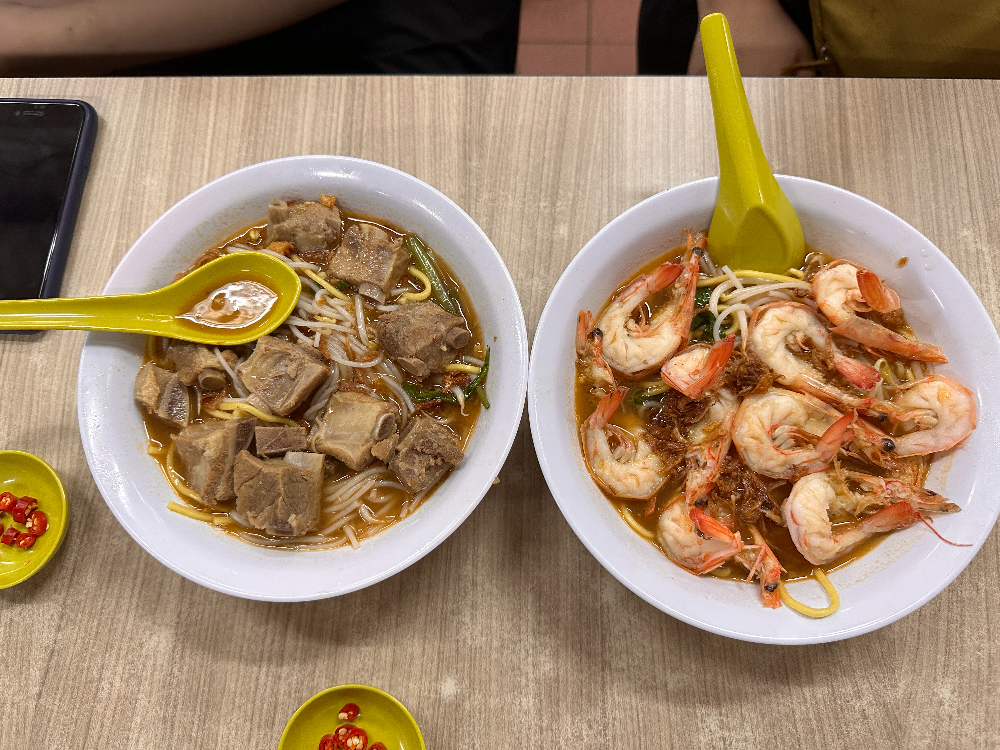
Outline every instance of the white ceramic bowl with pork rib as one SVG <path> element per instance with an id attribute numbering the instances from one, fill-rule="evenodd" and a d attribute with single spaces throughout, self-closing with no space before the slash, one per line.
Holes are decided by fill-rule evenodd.
<path id="1" fill-rule="evenodd" d="M 405 568 L 432 550 L 459 526 L 486 494 L 510 450 L 522 412 L 527 380 L 527 336 L 521 306 L 509 272 L 488 238 L 470 217 L 450 199 L 417 178 L 381 164 L 338 156 L 298 156 L 252 165 L 211 182 L 174 205 L 137 240 L 113 273 L 103 293 L 114 294 L 147 291 L 166 285 L 202 251 L 265 216 L 271 198 L 307 199 L 330 193 L 352 210 L 380 217 L 417 234 L 446 260 L 473 299 L 484 336 L 492 348 L 488 390 L 492 408 L 482 411 L 463 461 L 415 513 L 352 550 L 298 551 L 260 548 L 166 509 L 176 497 L 147 448 L 145 428 L 133 395 L 134 378 L 140 364 L 145 339 L 137 335 L 92 333 L 87 336 L 79 364 L 78 413 L 84 449 L 96 483 L 112 512 L 130 535 L 155 558 L 188 579 L 224 593 L 261 600 L 290 601 L 331 597 L 366 587 Z"/>
<path id="2" fill-rule="evenodd" d="M 577 310 L 598 311 L 611 294 L 643 265 L 684 242 L 684 229 L 709 227 L 719 186 L 715 178 L 685 184 L 651 197 L 616 218 L 591 239 L 563 273 L 546 304 L 535 335 L 529 379 L 529 415 L 535 447 L 550 490 L 571 527 L 603 566 L 632 591 L 664 612 L 705 630 L 738 639 L 777 644 L 803 644 L 843 639 L 887 625 L 929 601 L 961 572 L 985 541 L 1000 511 L 1000 461 L 1000 383 L 994 375 L 1000 356 L 1000 340 L 981 302 L 962 275 L 941 251 L 909 224 L 868 200 L 838 188 L 802 178 L 777 177 L 799 216 L 809 245 L 870 267 L 900 294 L 905 314 L 919 338 L 942 346 L 950 362 L 935 369 L 972 389 L 978 406 L 979 428 L 958 447 L 935 459 L 927 485 L 961 506 L 961 512 L 936 519 L 935 526 L 946 538 L 972 546 L 947 546 L 921 524 L 891 535 L 869 554 L 830 575 L 842 599 L 839 611 L 826 619 L 810 620 L 784 607 L 772 611 L 759 604 L 759 587 L 689 573 L 673 563 L 624 523 L 588 474 L 581 451 L 574 413 L 574 340 Z M 788 590 L 803 602 L 822 608 L 827 602 L 817 583 L 792 583 Z M 901 269 L 896 263 L 904 256 L 909 260 Z"/>

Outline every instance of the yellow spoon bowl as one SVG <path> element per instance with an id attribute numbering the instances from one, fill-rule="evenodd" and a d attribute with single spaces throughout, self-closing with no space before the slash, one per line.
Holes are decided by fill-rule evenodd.
<path id="1" fill-rule="evenodd" d="M 750 111 L 740 73 L 727 20 L 721 13 L 705 16 L 701 24 L 701 36 L 712 100 L 720 166 L 720 185 L 717 203 L 708 234 L 708 250 L 716 264 L 781 274 L 804 263 L 805 245 L 801 225 L 791 205 L 774 178 L 762 149 Z"/>
<path id="2" fill-rule="evenodd" d="M 92 297 L 0 301 L 0 330 L 68 329 L 141 333 L 212 345 L 237 345 L 253 341 L 277 328 L 295 308 L 301 288 L 299 277 L 291 267 L 276 257 L 261 252 L 235 252 L 212 261 L 166 287 L 146 293 Z M 275 295 L 260 317 L 237 327 L 224 323 L 218 325 L 201 323 L 185 318 L 201 302 L 211 305 L 225 286 L 242 281 L 256 283 Z"/>
<path id="3" fill-rule="evenodd" d="M 348 723 L 364 730 L 368 736 L 368 747 L 377 742 L 383 743 L 388 750 L 425 750 L 424 740 L 414 718 L 402 704 L 388 693 L 367 685 L 353 684 L 333 687 L 316 694 L 302 705 L 290 719 L 279 741 L 278 750 L 316 750 L 323 736 L 334 733 L 338 726 Z M 356 718 L 348 722 L 338 718 L 339 711 L 350 702 L 357 705 L 361 711 Z"/>
<path id="4" fill-rule="evenodd" d="M 0 492 L 10 492 L 19 497 L 27 495 L 38 500 L 38 508 L 47 515 L 48 529 L 37 538 L 33 546 L 27 549 L 0 545 L 0 589 L 11 587 L 28 579 L 44 566 L 55 553 L 63 540 L 68 522 L 68 504 L 63 486 L 56 472 L 43 460 L 29 453 L 10 450 L 0 452 Z M 9 513 L 2 513 L 0 517 L 0 522 L 7 528 L 13 525 L 21 531 L 25 528 L 13 522 Z"/>

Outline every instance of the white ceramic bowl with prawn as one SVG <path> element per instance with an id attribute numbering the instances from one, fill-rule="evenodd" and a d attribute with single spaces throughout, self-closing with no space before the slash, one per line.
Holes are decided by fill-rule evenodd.
<path id="1" fill-rule="evenodd" d="M 527 334 L 518 296 L 505 265 L 486 235 L 458 205 L 434 188 L 412 176 L 382 164 L 339 156 L 298 156 L 252 165 L 216 179 L 175 204 L 136 241 L 113 273 L 103 293 L 114 294 L 148 291 L 165 285 L 205 249 L 266 216 L 268 202 L 275 197 L 306 199 L 330 193 L 352 210 L 382 218 L 417 234 L 446 260 L 472 298 L 484 336 L 492 348 L 488 390 L 492 408 L 482 411 L 462 462 L 413 514 L 363 543 L 358 551 L 347 547 L 323 551 L 269 549 L 253 545 L 168 510 L 167 503 L 177 498 L 153 458 L 146 454 L 147 439 L 139 408 L 133 400 L 134 379 L 141 362 L 144 337 L 91 332 L 83 346 L 78 378 L 78 414 L 84 448 L 92 474 L 108 506 L 128 533 L 155 558 L 187 579 L 224 593 L 260 600 L 291 601 L 332 597 L 371 585 L 413 564 L 447 538 L 475 508 L 493 483 L 509 451 L 520 422 L 527 380 Z"/>
<path id="2" fill-rule="evenodd" d="M 590 477 L 580 448 L 574 403 L 574 338 L 578 310 L 598 311 L 613 292 L 643 265 L 684 242 L 684 229 L 709 226 L 718 191 L 717 178 L 695 181 L 655 195 L 620 215 L 590 240 L 563 273 L 550 296 L 537 327 L 529 377 L 529 416 L 536 452 L 552 494 L 573 530 L 598 561 L 623 584 L 661 611 L 700 628 L 728 637 L 773 644 L 800 644 L 833 641 L 865 633 L 895 621 L 929 601 L 959 575 L 985 541 L 1000 511 L 1000 474 L 998 426 L 1000 422 L 1000 382 L 991 375 L 1000 359 L 1000 341 L 987 313 L 970 285 L 943 253 L 913 227 L 880 206 L 845 190 L 803 178 L 779 176 L 778 181 L 798 213 L 808 243 L 830 254 L 858 262 L 876 272 L 900 294 L 907 318 L 919 339 L 941 345 L 950 361 L 934 371 L 951 376 L 975 393 L 979 426 L 961 445 L 936 457 L 926 484 L 962 507 L 960 513 L 935 518 L 935 526 L 947 539 L 972 545 L 965 548 L 945 545 L 921 523 L 890 535 L 874 551 L 829 575 L 842 599 L 840 609 L 828 618 L 812 620 L 783 607 L 772 611 L 760 605 L 759 586 L 691 574 L 668 560 L 662 552 L 628 528 Z M 815 582 L 790 583 L 789 590 L 799 600 L 816 607 L 827 606 L 825 594 Z M 902 269 L 896 264 L 904 255 L 909 261 Z"/>

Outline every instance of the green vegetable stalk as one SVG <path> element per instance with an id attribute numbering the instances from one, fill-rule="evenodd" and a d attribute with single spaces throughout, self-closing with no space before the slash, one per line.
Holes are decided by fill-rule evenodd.
<path id="1" fill-rule="evenodd" d="M 408 235 L 404 243 L 415 266 L 429 278 L 433 298 L 438 305 L 451 314 L 458 315 L 459 311 L 457 306 L 449 294 L 442 281 L 426 247 L 419 238 L 414 235 Z"/>
<path id="2" fill-rule="evenodd" d="M 402 386 L 413 402 L 425 402 L 435 400 L 440 400 L 449 403 L 458 404 L 458 400 L 453 394 L 441 391 L 425 391 L 421 390 L 416 386 L 407 382 L 403 382 Z"/>
<path id="3" fill-rule="evenodd" d="M 487 348 L 483 364 L 479 372 L 469 385 L 465 388 L 465 395 L 466 399 L 471 398 L 473 394 L 477 394 L 485 408 L 489 409 L 490 405 L 485 393 L 485 385 L 489 367 L 490 359 L 490 347 Z"/>

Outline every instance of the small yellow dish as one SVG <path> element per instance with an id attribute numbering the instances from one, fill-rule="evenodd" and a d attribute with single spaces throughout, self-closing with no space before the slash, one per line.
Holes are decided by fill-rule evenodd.
<path id="1" fill-rule="evenodd" d="M 29 453 L 10 450 L 0 452 L 0 492 L 10 492 L 19 497 L 27 495 L 38 500 L 38 509 L 47 514 L 48 528 L 28 550 L 15 546 L 0 545 L 0 589 L 11 587 L 28 579 L 44 566 L 55 553 L 63 540 L 68 522 L 68 505 L 64 488 L 58 476 L 49 464 L 40 458 Z M 3 513 L 0 517 L 0 522 L 7 528 L 12 525 L 20 529 L 24 529 L 13 522 L 9 513 Z"/>
<path id="2" fill-rule="evenodd" d="M 388 750 L 425 750 L 425 744 L 417 724 L 407 709 L 391 695 L 372 686 L 353 684 L 332 687 L 315 695 L 304 703 L 289 720 L 279 742 L 278 750 L 316 750 L 323 736 L 334 732 L 339 725 L 349 723 L 364 730 L 368 736 L 368 747 L 377 742 L 383 743 Z M 361 711 L 356 718 L 348 722 L 338 718 L 339 712 L 346 704 L 355 703 Z"/>

